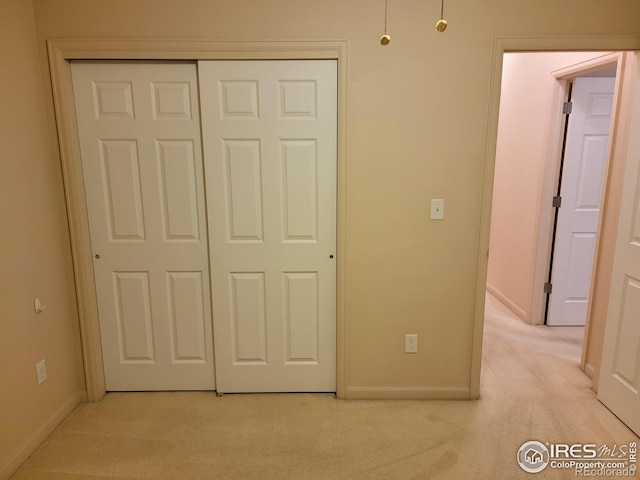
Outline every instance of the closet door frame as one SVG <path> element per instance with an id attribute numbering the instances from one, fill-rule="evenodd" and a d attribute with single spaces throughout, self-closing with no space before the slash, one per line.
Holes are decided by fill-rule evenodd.
<path id="1" fill-rule="evenodd" d="M 167 61 L 202 60 L 278 60 L 315 59 L 338 60 L 338 76 L 337 221 L 336 352 L 336 385 L 338 398 L 344 398 L 345 387 L 346 275 L 346 189 L 347 45 L 347 41 L 253 41 L 249 42 L 203 41 L 163 41 L 62 39 L 47 41 L 48 56 L 60 158 L 69 227 L 73 267 L 82 349 L 87 400 L 91 402 L 99 401 L 106 393 L 90 237 L 74 102 L 70 62 L 74 60 L 163 60 Z"/>

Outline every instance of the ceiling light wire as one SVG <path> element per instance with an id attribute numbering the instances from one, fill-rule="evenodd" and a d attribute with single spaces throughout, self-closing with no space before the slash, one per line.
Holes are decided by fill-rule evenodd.
<path id="1" fill-rule="evenodd" d="M 441 0 L 441 15 L 440 19 L 436 24 L 435 29 L 436 27 L 436 31 L 441 33 L 445 31 L 447 27 L 447 22 L 444 18 L 444 1 L 446 0 Z"/>
<path id="2" fill-rule="evenodd" d="M 384 27 L 384 33 L 381 37 L 380 40 L 380 44 L 384 46 L 388 45 L 390 43 L 391 37 L 387 34 L 388 18 L 388 0 L 385 0 L 385 6 Z"/>

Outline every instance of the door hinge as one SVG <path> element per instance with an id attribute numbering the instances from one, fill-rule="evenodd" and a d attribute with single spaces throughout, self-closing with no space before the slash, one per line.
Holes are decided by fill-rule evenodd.
<path id="1" fill-rule="evenodd" d="M 569 102 L 564 102 L 563 107 L 563 114 L 571 114 L 572 112 L 572 102 L 568 101 Z"/>
<path id="2" fill-rule="evenodd" d="M 555 208 L 559 208 L 561 207 L 562 197 L 560 196 L 554 196 L 552 202 L 552 207 Z"/>
<path id="3" fill-rule="evenodd" d="M 551 294 L 552 292 L 552 284 L 550 283 L 545 283 L 544 286 L 543 292 L 547 294 Z"/>

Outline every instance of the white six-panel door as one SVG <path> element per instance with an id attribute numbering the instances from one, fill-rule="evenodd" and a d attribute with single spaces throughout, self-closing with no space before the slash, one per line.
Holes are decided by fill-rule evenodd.
<path id="1" fill-rule="evenodd" d="M 95 279 L 107 390 L 151 390 L 214 389 L 214 374 L 206 224 L 196 64 L 131 63 L 72 63 L 72 72 L 94 263 Z"/>
<path id="2" fill-rule="evenodd" d="M 209 221 L 217 386 L 218 392 L 335 391 L 336 248 L 337 70 L 336 61 L 206 61 L 198 63 Z"/>
<path id="3" fill-rule="evenodd" d="M 552 288 L 547 319 L 547 325 L 585 325 L 599 218 L 604 172 L 607 156 L 611 115 L 615 78 L 577 78 L 574 83 L 572 96 L 573 110 L 569 119 L 561 191 L 562 203 L 558 216 L 552 274 Z"/>
<path id="4" fill-rule="evenodd" d="M 625 67 L 635 71 L 635 96 L 630 131 L 630 138 L 621 203 L 615 255 L 614 261 L 598 390 L 598 398 L 638 435 L 640 435 L 640 134 L 640 53 L 635 53 L 633 58 L 627 60 Z"/>

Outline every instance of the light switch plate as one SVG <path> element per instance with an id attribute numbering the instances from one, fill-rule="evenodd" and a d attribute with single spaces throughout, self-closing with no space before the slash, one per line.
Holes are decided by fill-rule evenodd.
<path id="1" fill-rule="evenodd" d="M 38 385 L 42 384 L 47 378 L 47 375 L 45 359 L 42 359 L 36 364 L 37 382 Z"/>
<path id="2" fill-rule="evenodd" d="M 431 220 L 440 220 L 444 219 L 444 199 L 431 199 Z"/>

